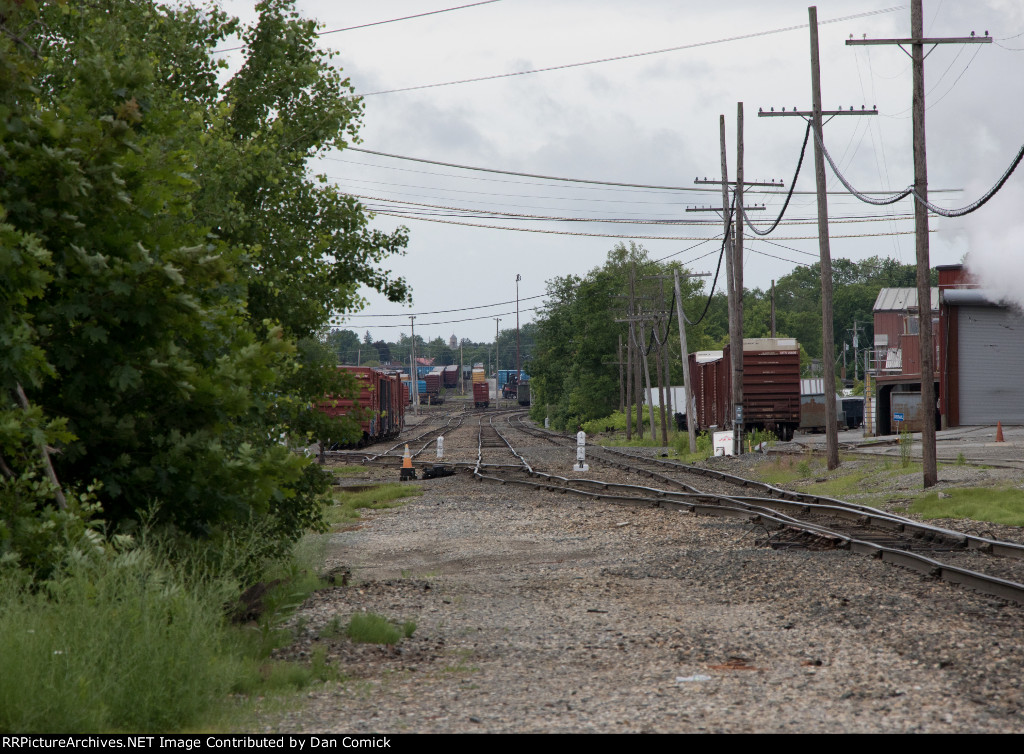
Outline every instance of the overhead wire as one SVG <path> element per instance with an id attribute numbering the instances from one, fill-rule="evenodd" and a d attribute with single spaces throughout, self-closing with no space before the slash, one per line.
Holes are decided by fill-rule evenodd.
<path id="1" fill-rule="evenodd" d="M 498 210 L 458 207 L 384 198 L 352 193 L 348 195 L 369 202 L 383 202 L 383 208 L 393 210 L 419 214 L 423 216 L 443 216 L 474 217 L 482 219 L 509 219 L 560 222 L 659 225 L 667 225 L 689 227 L 699 227 L 719 224 L 719 220 L 689 220 L 677 219 L 678 215 L 672 215 L 672 219 L 652 218 L 592 217 L 575 217 L 521 213 Z M 838 224 L 889 221 L 893 216 L 879 217 L 855 217 L 839 216 L 830 220 Z M 785 225 L 803 225 L 814 224 L 818 222 L 816 218 L 797 218 L 787 221 Z M 782 218 L 781 214 L 768 232 L 756 231 L 761 235 L 766 235 L 777 227 Z M 378 205 L 366 205 L 370 211 L 377 212 Z M 424 212 L 412 208 L 422 208 L 428 210 L 439 210 L 444 212 Z M 912 219 L 913 215 L 905 215 L 896 219 Z"/>
<path id="2" fill-rule="evenodd" d="M 490 173 L 555 181 L 606 186 L 642 189 L 652 189 L 670 191 L 699 192 L 706 193 L 708 189 L 689 187 L 637 184 L 566 177 L 552 176 L 465 165 L 415 157 L 399 155 L 356 147 L 348 146 L 346 150 L 379 156 L 471 171 L 477 171 Z"/>
<path id="3" fill-rule="evenodd" d="M 366 97 L 466 84 L 568 69 L 637 58 L 762 37 L 807 28 L 809 24 L 800 24 L 781 28 L 692 43 L 654 50 L 540 68 L 468 78 L 457 80 L 368 92 L 358 96 Z M 819 26 L 891 12 L 905 8 L 905 6 L 896 6 L 884 9 L 879 9 L 837 18 L 819 21 Z"/>
<path id="4" fill-rule="evenodd" d="M 913 185 L 909 186 L 906 190 L 886 200 L 876 200 L 866 196 L 856 190 L 842 174 L 838 169 L 827 150 L 816 128 L 815 137 L 825 157 L 833 171 L 846 188 L 861 201 L 872 204 L 891 204 L 906 196 L 913 194 L 915 201 L 921 203 L 930 211 L 938 215 L 949 218 L 960 217 L 975 211 L 988 202 L 1003 186 L 1016 169 L 1024 157 L 1024 146 L 1023 144 L 1015 157 L 999 179 L 992 188 L 975 201 L 959 209 L 947 209 L 939 207 L 920 196 Z"/>
<path id="5" fill-rule="evenodd" d="M 503 306 L 518 302 L 533 300 L 539 298 L 545 298 L 549 294 L 540 294 L 535 296 L 523 297 L 516 300 L 512 300 L 483 305 L 445 310 L 440 310 L 425 312 L 412 312 L 404 314 L 345 314 L 336 316 L 348 318 L 354 316 L 363 317 L 402 317 L 406 318 L 420 316 L 468 311 L 499 306 Z"/>
<path id="6" fill-rule="evenodd" d="M 757 235 L 763 236 L 768 235 L 776 229 L 781 221 L 788 207 L 793 195 L 793 191 L 802 166 L 811 129 L 811 123 L 808 122 L 799 157 L 792 181 L 781 210 L 778 216 L 772 224 L 767 230 L 760 230 L 750 221 L 747 215 L 746 208 L 741 206 L 741 212 L 743 220 L 747 227 Z"/>
<path id="7" fill-rule="evenodd" d="M 424 17 L 493 3 L 500 0 L 482 0 L 473 3 L 431 11 L 395 18 L 318 32 L 314 35 L 317 37 L 381 25 Z M 240 50 L 245 48 L 245 44 L 233 47 L 216 49 L 211 51 L 213 54 Z"/>
<path id="8" fill-rule="evenodd" d="M 704 238 L 685 236 L 665 236 L 598 233 L 591 233 L 579 231 L 565 231 L 537 228 L 521 228 L 499 225 L 462 222 L 454 220 L 447 220 L 429 216 L 417 216 L 399 212 L 375 210 L 374 214 L 409 220 L 416 220 L 461 226 L 495 230 L 587 237 L 642 240 L 689 241 L 703 241 L 708 239 Z M 893 234 L 902 235 L 913 235 L 914 230 L 891 233 L 871 233 L 831 235 L 831 239 L 870 238 L 885 237 Z M 796 236 L 784 237 L 780 240 L 816 240 L 818 236 Z"/>
<path id="9" fill-rule="evenodd" d="M 514 315 L 516 311 L 508 311 L 475 317 L 437 322 L 421 323 L 417 323 L 417 327 L 429 327 L 490 319 Z M 372 323 L 358 323 L 359 328 L 375 329 L 390 328 L 399 328 L 407 326 L 409 323 L 389 325 L 384 325 Z M 347 317 L 339 315 L 337 324 L 333 324 L 331 328 L 339 329 Z M 532 308 L 520 309 L 520 314 L 528 312 L 538 311 L 541 307 L 530 307 Z M 408 315 L 392 315 L 395 316 L 410 316 Z"/>

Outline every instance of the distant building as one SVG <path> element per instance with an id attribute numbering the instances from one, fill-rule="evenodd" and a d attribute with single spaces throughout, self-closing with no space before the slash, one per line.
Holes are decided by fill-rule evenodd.
<path id="1" fill-rule="evenodd" d="M 939 284 L 931 293 L 931 311 L 935 354 L 933 378 L 938 399 L 935 409 L 937 427 L 1007 424 L 1024 424 L 1024 388 L 1018 376 L 1024 371 L 1024 316 L 1020 311 L 999 301 L 991 292 L 982 289 L 960 264 L 939 266 Z M 869 408 L 871 431 L 876 434 L 892 434 L 901 429 L 920 431 L 922 425 L 919 311 L 916 289 L 906 288 L 882 288 L 874 305 L 874 346 L 868 367 L 876 384 L 872 404 Z"/>
<path id="2" fill-rule="evenodd" d="M 458 348 L 458 341 L 454 332 L 449 339 L 449 348 L 454 350 Z"/>

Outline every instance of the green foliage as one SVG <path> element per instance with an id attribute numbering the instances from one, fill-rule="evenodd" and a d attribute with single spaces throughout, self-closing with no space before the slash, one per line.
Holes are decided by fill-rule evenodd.
<path id="1" fill-rule="evenodd" d="M 380 615 L 373 613 L 356 613 L 351 618 L 346 630 L 347 636 L 355 642 L 391 645 L 397 644 L 403 636 L 407 638 L 411 637 L 416 627 L 415 621 L 406 621 L 399 626 Z"/>
<path id="2" fill-rule="evenodd" d="M 235 588 L 229 580 L 194 580 L 147 549 L 125 549 L 108 557 L 92 558 L 81 552 L 39 589 L 28 589 L 9 573 L 0 579 L 0 731 L 80 733 L 112 731 L 172 731 L 196 726 L 222 708 L 242 661 L 223 622 L 223 606 Z"/>
<path id="3" fill-rule="evenodd" d="M 673 439 L 673 445 L 676 455 L 686 460 L 690 461 L 703 460 L 713 455 L 713 442 L 711 436 L 706 432 L 700 432 L 695 435 L 696 445 L 696 453 L 692 455 L 689 452 L 689 437 L 687 432 L 678 432 Z"/>
<path id="4" fill-rule="evenodd" d="M 926 519 L 947 518 L 976 520 L 1014 526 L 1024 526 L 1024 491 L 1018 488 L 997 489 L 983 488 L 955 489 L 949 490 L 941 496 L 936 492 L 932 492 L 917 500 L 910 507 L 911 512 L 919 514 Z"/>
<path id="5" fill-rule="evenodd" d="M 912 452 L 913 438 L 911 433 L 904 428 L 899 434 L 899 450 L 902 467 L 906 468 L 910 465 L 912 458 Z"/>
<path id="6" fill-rule="evenodd" d="M 358 289 L 364 284 L 398 301 L 408 298 L 405 282 L 388 274 L 382 262 L 405 247 L 407 232 L 379 233 L 359 203 L 306 172 L 309 158 L 356 139 L 363 106 L 327 53 L 318 49 L 314 23 L 299 18 L 290 0 L 260 1 L 256 24 L 245 28 L 213 5 L 168 7 L 151 0 L 105 0 L 92 4 L 0 2 L 0 305 L 0 561 L 50 570 L 70 527 L 92 527 L 99 516 L 113 527 L 130 527 L 155 506 L 159 524 L 211 542 L 225 542 L 255 517 L 267 520 L 265 550 L 281 553 L 309 527 L 318 528 L 330 477 L 283 443 L 305 444 L 312 438 L 348 439 L 356 430 L 354 422 L 330 420 L 309 406 L 324 395 L 343 395 L 355 386 L 336 370 L 337 356 L 317 340 L 331 313 L 359 305 Z M 248 45 L 242 69 L 221 86 L 223 60 L 212 50 L 237 31 Z M 61 489 L 75 503 L 59 513 L 54 487 L 43 482 L 42 446 L 49 446 Z M 15 398 L 20 387 L 27 393 L 28 409 Z"/>
<path id="7" fill-rule="evenodd" d="M 611 414 L 619 405 L 619 368 L 615 364 L 620 336 L 626 342 L 629 327 L 620 322 L 627 308 L 630 274 L 634 274 L 634 295 L 659 297 L 664 293 L 666 307 L 671 298 L 671 285 L 661 289 L 661 283 L 650 276 L 669 274 L 673 266 L 650 261 L 642 246 L 620 244 L 610 251 L 605 265 L 590 271 L 585 277 L 569 276 L 548 281 L 548 301 L 538 320 L 536 344 L 528 366 L 532 382 L 533 417 L 543 419 L 547 407 L 555 429 L 574 429 L 579 425 Z M 700 282 L 683 278 L 684 309 L 692 315 L 702 310 L 707 297 L 699 292 Z M 667 333 L 674 380 L 682 379 L 682 364 L 678 349 L 677 322 Z M 689 347 L 698 350 L 709 345 L 702 325 L 687 329 Z M 644 333 L 644 348 L 651 336 L 649 331 Z"/>
<path id="8" fill-rule="evenodd" d="M 328 509 L 326 514 L 329 522 L 333 524 L 357 520 L 360 516 L 358 510 L 364 508 L 379 510 L 403 506 L 405 502 L 398 502 L 405 498 L 422 495 L 424 491 L 418 486 L 406 484 L 384 484 L 365 490 L 354 492 L 339 491 L 334 493 L 335 504 Z"/>

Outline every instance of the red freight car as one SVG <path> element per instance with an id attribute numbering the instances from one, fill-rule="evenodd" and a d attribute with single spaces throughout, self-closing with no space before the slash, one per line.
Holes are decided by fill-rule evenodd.
<path id="1" fill-rule="evenodd" d="M 487 382 L 473 382 L 473 390 L 474 406 L 477 408 L 487 408 L 489 405 L 489 387 Z"/>
<path id="2" fill-rule="evenodd" d="M 405 401 L 400 373 L 377 368 L 343 366 L 338 368 L 350 372 L 357 380 L 359 387 L 356 399 L 329 399 L 318 404 L 316 408 L 331 416 L 344 416 L 351 415 L 360 420 L 363 435 L 355 444 L 359 446 L 397 437 L 404 427 Z"/>
<path id="3" fill-rule="evenodd" d="M 781 439 L 789 440 L 800 423 L 800 358 L 797 340 L 789 338 L 744 339 L 743 422 L 745 429 L 765 429 L 775 432 Z M 731 399 L 731 348 L 727 345 L 721 357 L 698 361 L 697 354 L 690 354 L 688 360 L 696 410 L 696 426 L 703 431 L 713 427 L 724 428 L 731 425 L 729 410 Z"/>
<path id="4" fill-rule="evenodd" d="M 450 365 L 443 368 L 443 386 L 446 388 L 454 388 L 458 386 L 459 379 L 461 370 L 459 365 Z"/>

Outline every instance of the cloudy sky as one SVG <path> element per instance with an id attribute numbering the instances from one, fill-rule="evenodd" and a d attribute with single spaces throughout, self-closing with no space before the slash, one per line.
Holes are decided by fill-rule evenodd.
<path id="1" fill-rule="evenodd" d="M 297 8 L 324 25 L 320 44 L 340 52 L 337 60 L 367 104 L 359 148 L 447 165 L 348 151 L 331 155 L 316 167 L 378 212 L 373 223 L 385 231 L 404 224 L 412 233 L 407 255 L 391 265 L 413 285 L 414 306 L 400 307 L 371 294 L 368 307 L 345 326 L 391 341 L 409 328 L 408 314 L 416 314 L 416 334 L 486 340 L 515 324 L 516 275 L 522 323 L 531 320 L 551 277 L 585 273 L 603 262 L 614 244 L 637 241 L 656 259 L 679 259 L 695 272 L 714 272 L 722 225 L 715 213 L 687 213 L 685 209 L 721 204 L 720 188 L 694 185 L 695 177 L 720 178 L 719 117 L 725 115 L 730 179 L 736 174 L 737 102 L 745 107 L 745 179 L 791 183 L 806 127 L 800 118 L 757 118 L 759 108 L 810 109 L 808 4 L 789 0 L 734 0 L 725 2 L 502 0 L 390 23 L 376 23 L 468 4 L 468 0 L 392 0 L 380 3 L 300 0 Z M 995 44 L 941 45 L 926 60 L 928 167 L 932 201 L 948 209 L 968 205 L 995 184 L 1024 142 L 1024 4 L 1016 0 L 925 0 L 925 36 L 992 35 Z M 912 183 L 910 58 L 896 46 L 847 46 L 845 39 L 908 37 L 910 6 L 872 0 L 840 0 L 818 4 L 823 107 L 878 107 L 877 116 L 837 117 L 825 127 L 825 144 L 852 185 L 863 191 L 898 191 Z M 1024 285 L 1024 178 L 1023 167 L 988 205 L 964 218 L 931 220 L 931 264 L 957 263 L 969 252 L 984 280 L 1009 295 Z M 857 260 L 873 255 L 915 261 L 911 201 L 878 208 L 853 199 L 829 172 L 832 255 Z M 813 164 L 810 147 L 785 221 L 766 241 L 746 235 L 745 286 L 767 288 L 772 280 L 817 259 Z M 783 198 L 779 191 L 748 190 L 746 203 L 766 206 L 752 218 L 774 220 Z M 633 187 L 559 181 L 464 169 L 448 165 L 623 184 Z M 224 9 L 246 20 L 253 18 L 253 0 L 222 0 Z M 466 80 L 550 68 L 556 69 L 477 81 Z"/>

